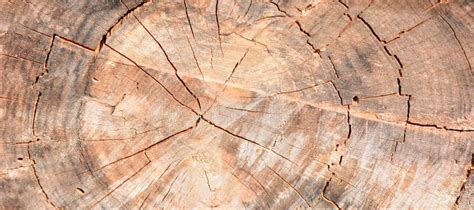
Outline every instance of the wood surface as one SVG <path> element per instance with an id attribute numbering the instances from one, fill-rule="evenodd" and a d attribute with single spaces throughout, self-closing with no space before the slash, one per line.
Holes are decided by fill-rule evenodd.
<path id="1" fill-rule="evenodd" d="M 265 0 L 160 0 L 144 2 L 136 0 L 0 0 L 0 209 L 191 209 L 441 209 L 474 209 L 473 153 L 474 149 L 474 1 L 386 0 Z"/>

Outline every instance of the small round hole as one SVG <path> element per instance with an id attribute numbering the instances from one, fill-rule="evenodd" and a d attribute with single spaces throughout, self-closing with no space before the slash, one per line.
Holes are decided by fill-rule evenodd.
<path id="1" fill-rule="evenodd" d="M 354 96 L 353 99 L 354 104 L 355 103 L 359 103 L 359 100 L 358 96 Z"/>

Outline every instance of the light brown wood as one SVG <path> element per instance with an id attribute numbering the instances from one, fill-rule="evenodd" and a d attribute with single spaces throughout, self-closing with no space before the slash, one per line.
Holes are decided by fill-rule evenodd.
<path id="1" fill-rule="evenodd" d="M 0 209 L 108 208 L 145 209 L 165 208 L 278 209 L 310 208 L 315 209 L 381 208 L 404 209 L 473 209 L 473 179 L 471 175 L 473 162 L 474 110 L 474 80 L 472 66 L 474 62 L 474 4 L 470 1 L 441 1 L 299 0 L 275 1 L 187 0 L 142 2 L 137 0 L 77 1 L 52 1 L 38 0 L 18 1 L 0 0 Z"/>

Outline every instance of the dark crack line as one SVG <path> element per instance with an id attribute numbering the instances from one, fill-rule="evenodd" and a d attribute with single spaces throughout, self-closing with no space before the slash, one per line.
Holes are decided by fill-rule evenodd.
<path id="1" fill-rule="evenodd" d="M 402 96 L 411 96 L 407 94 L 403 94 L 402 91 L 401 81 L 403 77 L 403 71 L 404 67 L 400 59 L 396 54 L 392 54 L 388 49 L 387 46 L 388 42 L 392 41 L 395 39 L 399 38 L 401 34 L 408 32 L 412 30 L 416 27 L 426 22 L 429 18 L 409 29 L 401 32 L 397 35 L 397 37 L 389 41 L 386 41 L 382 39 L 377 35 L 375 31 L 366 20 L 365 20 L 359 15 L 358 14 L 358 19 L 370 30 L 373 35 L 378 41 L 378 42 L 382 44 L 384 50 L 387 55 L 395 60 L 398 65 L 398 73 L 399 75 L 397 79 L 398 90 L 398 94 Z"/>
<path id="2" fill-rule="evenodd" d="M 120 141 L 131 140 L 137 138 L 137 136 L 146 134 L 150 132 L 153 132 L 161 128 L 163 128 L 163 126 L 158 126 L 160 127 L 155 127 L 151 129 L 145 130 L 141 132 L 135 132 L 133 136 L 126 137 L 120 138 L 110 138 L 92 139 L 82 139 L 82 141 L 87 142 L 95 142 L 112 141 Z"/>
<path id="3" fill-rule="evenodd" d="M 276 3 L 272 0 L 269 2 L 274 5 L 275 7 L 276 5 L 277 10 L 282 13 L 283 13 L 288 17 L 293 17 L 290 15 L 285 11 L 281 9 L 278 3 Z"/>
<path id="4" fill-rule="evenodd" d="M 126 183 L 131 179 L 134 177 L 140 172 L 147 166 L 150 164 L 149 160 L 146 164 L 139 169 L 126 179 L 122 182 L 120 184 L 105 195 L 102 197 L 91 206 L 92 207 L 96 206 L 98 204 L 103 200 L 109 196 L 118 189 Z"/>
<path id="5" fill-rule="evenodd" d="M 125 19 L 126 18 L 131 15 L 133 15 L 133 12 L 139 8 L 145 5 L 148 1 L 149 0 L 145 0 L 141 3 L 132 8 L 130 8 L 121 0 L 120 1 L 128 10 L 110 27 L 102 37 L 101 41 L 99 42 L 99 46 L 97 47 L 96 52 L 100 52 L 102 48 L 106 43 L 107 37 L 111 35 L 112 31 L 117 27 L 121 25 Z"/>
<path id="6" fill-rule="evenodd" d="M 234 32 L 230 33 L 232 34 L 227 34 L 226 36 L 233 34 L 234 34 L 240 37 L 245 40 L 252 42 L 256 45 L 259 45 L 265 48 L 268 54 L 272 55 L 271 51 L 270 50 L 267 45 L 263 43 L 256 40 L 255 39 L 255 38 L 250 39 L 250 38 L 245 37 L 242 35 L 238 33 Z"/>
<path id="7" fill-rule="evenodd" d="M 192 95 L 192 96 L 196 101 L 200 110 L 201 110 L 201 104 L 199 99 L 191 90 L 185 83 L 181 77 L 179 76 L 177 67 L 174 64 L 171 60 L 168 54 L 165 50 L 164 48 L 161 44 L 155 37 L 144 25 L 138 18 L 134 15 L 135 18 L 138 22 L 145 30 L 149 35 L 155 42 L 159 47 L 165 56 L 166 59 L 173 69 L 174 69 L 175 75 L 180 82 L 187 91 L 188 93 Z"/>
<path id="8" fill-rule="evenodd" d="M 340 79 L 340 77 L 333 61 L 330 56 L 327 56 L 329 61 L 330 61 L 330 63 L 337 79 Z"/>
<path id="9" fill-rule="evenodd" d="M 323 85 L 325 85 L 331 82 L 332 81 L 327 81 L 319 84 L 315 84 L 307 87 L 301 88 L 296 90 L 288 91 L 279 92 L 273 95 L 272 96 L 288 94 L 291 94 L 299 92 L 310 89 Z"/>
<path id="10" fill-rule="evenodd" d="M 352 132 L 351 116 L 351 112 L 350 105 L 347 105 L 347 116 L 348 130 L 348 134 L 346 139 L 343 143 L 345 147 L 347 145 L 347 141 L 351 138 Z"/>
<path id="11" fill-rule="evenodd" d="M 180 176 L 176 176 L 170 185 L 170 186 L 167 191 L 163 198 L 162 198 L 161 202 L 164 202 L 165 198 L 166 199 L 170 192 L 174 184 L 179 177 Z M 184 174 L 183 175 L 184 177 Z"/>
<path id="12" fill-rule="evenodd" d="M 456 32 L 450 23 L 441 15 L 440 16 L 443 20 L 443 21 L 447 23 L 447 24 L 450 28 L 453 33 L 455 38 L 461 49 L 468 64 L 469 68 L 471 72 L 472 75 L 472 67 L 468 57 L 465 50 L 460 41 L 458 37 Z"/>
<path id="13" fill-rule="evenodd" d="M 338 0 L 338 4 L 339 3 L 347 9 L 349 9 L 349 6 L 341 0 Z"/>
<path id="14" fill-rule="evenodd" d="M 66 38 L 61 36 L 57 34 L 52 35 L 56 38 L 58 38 L 70 44 L 78 47 L 83 49 L 87 51 L 94 52 L 98 52 L 97 49 L 93 49 L 86 46 L 82 44 L 71 39 Z M 48 57 L 49 59 L 49 54 Z M 54 40 L 53 41 L 54 43 Z"/>
<path id="15" fill-rule="evenodd" d="M 296 24 L 301 32 L 303 32 L 307 37 L 311 38 L 311 37 L 310 33 L 303 29 L 303 28 L 300 22 L 299 21 L 295 21 Z"/>
<path id="16" fill-rule="evenodd" d="M 201 76 L 201 78 L 204 82 L 205 78 L 204 80 L 204 75 L 200 66 L 194 50 L 190 41 L 187 35 L 186 38 L 190 47 L 193 57 L 193 58 L 195 62 L 199 72 Z"/>
<path id="17" fill-rule="evenodd" d="M 204 172 L 207 184 L 208 187 L 210 192 L 213 192 L 211 185 L 209 180 L 208 175 L 206 170 L 203 170 Z"/>
<path id="18" fill-rule="evenodd" d="M 250 0 L 249 6 L 247 7 L 246 11 L 242 17 L 245 17 L 248 13 L 253 3 L 253 0 Z"/>
<path id="19" fill-rule="evenodd" d="M 34 176 L 35 176 L 36 181 L 42 192 L 46 200 L 46 202 L 50 204 L 53 208 L 58 209 L 58 207 L 51 201 L 50 200 L 48 195 L 44 189 L 39 178 L 36 167 L 35 166 L 36 162 L 35 160 L 31 158 L 30 147 L 28 143 L 27 148 L 27 153 L 28 159 L 32 161 L 31 168 L 32 166 Z"/>
<path id="20" fill-rule="evenodd" d="M 466 188 L 466 183 L 469 182 L 470 177 L 472 168 L 473 168 L 474 159 L 474 155 L 472 152 L 471 155 L 471 164 L 470 168 L 468 168 L 466 172 L 465 181 L 463 181 L 463 183 L 459 191 L 459 194 L 456 199 L 455 202 L 454 206 L 458 206 L 459 204 L 459 202 L 462 196 L 465 192 Z"/>
<path id="21" fill-rule="evenodd" d="M 434 17 L 435 16 L 432 16 L 418 23 L 413 26 L 398 33 L 395 37 L 388 40 L 379 40 L 381 41 L 385 43 L 386 43 L 386 44 L 398 39 L 404 34 L 409 32 L 420 26 L 426 22 Z"/>
<path id="22" fill-rule="evenodd" d="M 32 132 L 33 136 L 36 136 L 36 132 L 35 127 L 37 112 L 38 106 L 42 92 L 39 92 L 36 100 L 35 103 L 33 114 L 32 125 Z"/>
<path id="23" fill-rule="evenodd" d="M 224 55 L 222 46 L 221 33 L 219 20 L 218 15 L 218 10 L 219 0 L 216 0 L 215 11 L 215 17 L 217 28 L 219 44 L 222 55 Z"/>
<path id="24" fill-rule="evenodd" d="M 183 0 L 184 6 L 185 8 L 185 12 L 188 23 L 192 34 L 194 40 L 196 41 L 195 35 L 192 25 L 188 11 L 188 9 L 187 5 L 186 0 Z"/>
<path id="25" fill-rule="evenodd" d="M 249 51 L 249 47 L 245 52 L 243 56 L 240 59 L 234 66 L 231 72 L 231 73 L 225 81 L 224 84 L 225 87 L 227 83 L 231 78 L 235 72 L 237 68 L 242 62 L 248 53 Z"/>
<path id="26" fill-rule="evenodd" d="M 164 176 L 164 174 L 168 172 L 168 171 L 171 167 L 172 164 L 176 162 L 176 161 L 171 163 L 166 167 L 166 168 L 160 175 L 157 179 L 152 182 L 149 186 L 152 186 L 159 180 Z M 150 195 L 150 194 L 155 193 L 156 193 L 159 188 L 157 189 L 156 189 L 152 191 L 150 191 L 142 202 L 139 208 L 139 209 L 143 209 L 142 208 L 148 199 Z M 182 161 L 178 161 L 179 162 L 175 164 L 174 167 L 178 166 L 181 162 Z"/>
<path id="27" fill-rule="evenodd" d="M 375 37 L 379 42 L 383 42 L 381 38 L 379 37 L 373 28 L 368 22 L 359 15 L 358 14 L 357 18 L 362 21 Z"/>
<path id="28" fill-rule="evenodd" d="M 15 56 L 7 54 L 0 53 L 1 56 L 4 56 L 16 59 L 24 60 L 27 61 L 38 64 L 42 64 L 44 63 L 40 62 L 27 58 L 19 56 Z"/>
<path id="29" fill-rule="evenodd" d="M 413 122 L 409 120 L 408 119 L 407 124 L 422 127 L 429 127 L 433 128 L 447 131 L 462 132 L 474 132 L 474 129 L 461 129 L 449 128 L 446 126 L 441 126 L 434 124 L 425 124 L 421 123 Z"/>
<path id="30" fill-rule="evenodd" d="M 297 164 L 286 157 L 270 149 L 255 141 L 244 137 L 236 134 L 218 125 L 207 119 L 203 116 L 201 114 L 201 119 L 214 127 L 219 129 L 232 136 L 245 141 L 265 150 L 282 158 L 291 163 L 295 165 L 299 165 Z"/>
<path id="31" fill-rule="evenodd" d="M 163 88 L 176 102 L 192 111 L 194 113 L 198 115 L 198 113 L 193 109 L 182 102 L 176 98 L 172 92 L 168 89 L 156 78 L 147 71 L 142 67 L 138 65 L 135 61 L 123 54 L 117 50 L 113 48 L 107 44 L 103 44 L 109 48 L 113 51 L 117 53 L 131 62 L 138 68 L 142 71 L 153 80 Z"/>
<path id="32" fill-rule="evenodd" d="M 304 198 L 302 194 L 291 184 L 284 178 L 278 173 L 270 167 L 267 166 L 267 168 L 268 168 L 287 185 L 303 200 L 308 207 L 311 207 L 311 205 L 309 201 Z"/>
<path id="33" fill-rule="evenodd" d="M 322 198 L 333 205 L 339 210 L 341 210 L 341 209 L 337 203 L 331 199 L 330 199 L 326 196 L 326 192 L 330 182 L 331 182 L 331 179 L 329 179 L 326 183 L 321 194 Z"/>
<path id="34" fill-rule="evenodd" d="M 336 91 L 340 100 L 340 104 L 343 105 L 344 105 L 343 102 L 343 98 L 342 100 L 341 94 L 337 87 L 333 81 L 330 81 L 330 82 Z"/>
<path id="35" fill-rule="evenodd" d="M 121 161 L 125 160 L 136 155 L 149 150 L 154 147 L 168 141 L 169 140 L 179 135 L 187 132 L 194 128 L 194 126 L 192 126 L 180 131 L 179 131 L 164 138 L 150 145 L 145 148 L 126 156 L 118 159 L 107 164 L 101 167 L 94 171 L 98 171 L 104 168 L 114 164 Z"/>
<path id="36" fill-rule="evenodd" d="M 226 161 L 223 162 L 226 163 L 227 166 L 233 170 L 231 173 L 240 183 L 242 183 L 241 179 L 236 175 L 235 176 L 234 171 L 241 172 L 243 172 L 249 176 L 247 177 L 249 177 L 256 182 L 259 187 L 264 191 L 268 198 L 271 198 L 270 194 L 265 187 L 253 174 L 248 171 L 244 169 L 235 169 L 231 164 Z M 268 200 L 262 199 L 263 203 L 264 202 L 269 208 L 270 206 L 267 201 Z M 256 195 L 258 196 L 258 192 L 257 194 L 253 189 L 251 189 L 255 194 Z M 244 186 L 248 187 L 245 185 L 244 185 Z"/>
<path id="37" fill-rule="evenodd" d="M 240 108 L 230 107 L 226 106 L 223 108 L 234 110 L 240 111 L 253 113 L 268 114 L 282 114 L 280 113 L 276 113 L 268 112 L 257 110 L 252 110 Z"/>
<path id="38" fill-rule="evenodd" d="M 408 124 L 410 118 L 411 102 L 410 104 L 411 99 L 411 95 L 408 96 L 407 105 L 407 112 L 406 121 L 404 126 L 404 130 L 402 143 L 405 143 L 406 141 L 406 136 Z"/>
<path id="39" fill-rule="evenodd" d="M 353 19 L 350 14 L 344 13 L 345 16 L 348 17 L 349 21 L 342 29 L 342 30 L 338 32 L 337 36 L 330 42 L 325 45 L 325 48 L 327 48 L 331 46 L 333 44 L 337 42 L 339 38 L 343 35 L 344 32 L 348 30 L 351 26 L 353 22 Z M 318 49 L 316 50 L 320 51 L 320 49 Z"/>

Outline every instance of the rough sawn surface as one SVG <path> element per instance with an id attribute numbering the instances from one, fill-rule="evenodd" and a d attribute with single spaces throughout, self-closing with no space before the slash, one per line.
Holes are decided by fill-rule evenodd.
<path id="1" fill-rule="evenodd" d="M 473 180 L 471 176 L 474 146 L 474 41 L 474 5 L 472 1 L 444 1 L 414 0 L 401 1 L 365 0 L 276 0 L 272 1 L 190 0 L 142 2 L 137 0 L 80 1 L 58 0 L 54 1 L 38 0 L 18 1 L 0 0 L 0 201 L 0 209 L 109 208 L 144 209 L 165 208 L 279 209 L 312 208 L 344 209 L 355 208 L 473 209 Z"/>

